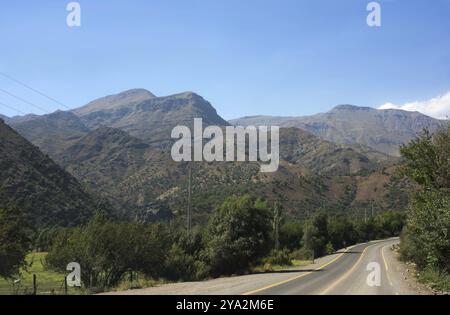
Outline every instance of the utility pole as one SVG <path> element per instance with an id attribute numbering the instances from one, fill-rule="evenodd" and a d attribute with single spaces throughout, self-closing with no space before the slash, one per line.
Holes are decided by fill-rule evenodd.
<path id="1" fill-rule="evenodd" d="M 278 251 L 279 249 L 279 229 L 281 217 L 280 210 L 278 203 L 279 202 L 275 202 L 274 211 L 274 231 L 275 245 L 275 251 Z"/>
<path id="2" fill-rule="evenodd" d="M 189 238 L 191 234 L 192 223 L 191 212 L 191 206 L 192 186 L 192 165 L 193 164 L 189 163 L 188 178 L 188 195 L 187 214 L 187 231 Z"/>

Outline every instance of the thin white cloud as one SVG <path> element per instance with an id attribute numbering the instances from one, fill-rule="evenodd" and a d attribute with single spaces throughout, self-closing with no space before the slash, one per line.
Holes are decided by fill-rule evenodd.
<path id="1" fill-rule="evenodd" d="M 417 111 L 426 115 L 439 119 L 446 119 L 450 117 L 450 91 L 445 94 L 431 99 L 427 101 L 419 101 L 407 103 L 400 105 L 395 104 L 391 103 L 387 103 L 379 107 L 378 109 L 399 109 L 407 111 Z"/>

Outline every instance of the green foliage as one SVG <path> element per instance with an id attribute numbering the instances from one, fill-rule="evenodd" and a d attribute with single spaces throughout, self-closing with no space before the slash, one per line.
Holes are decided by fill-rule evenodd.
<path id="1" fill-rule="evenodd" d="M 328 242 L 325 248 L 325 251 L 327 255 L 331 255 L 331 254 L 335 253 L 335 250 L 331 242 Z"/>
<path id="2" fill-rule="evenodd" d="M 56 227 L 49 227 L 47 228 L 43 228 L 37 231 L 33 238 L 33 247 L 36 251 L 41 252 L 45 252 L 49 250 L 51 246 L 53 241 L 57 236 L 60 230 L 60 228 Z"/>
<path id="3" fill-rule="evenodd" d="M 19 272 L 20 268 L 25 266 L 25 258 L 27 253 L 30 248 L 31 242 L 29 236 L 28 222 L 26 220 L 22 212 L 15 208 L 10 208 L 8 209 L 0 209 L 0 277 L 5 278 L 9 278 Z"/>
<path id="4" fill-rule="evenodd" d="M 329 242 L 332 248 L 337 249 L 343 248 L 349 246 L 347 245 L 353 244 L 357 242 L 359 238 L 358 233 L 353 222 L 350 222 L 347 218 L 343 217 L 336 217 L 338 218 L 331 219 L 328 224 Z"/>
<path id="5" fill-rule="evenodd" d="M 161 274 L 161 269 L 164 264 L 168 241 L 164 232 L 159 226 L 146 226 L 136 223 L 116 223 L 106 219 L 104 215 L 97 213 L 95 217 L 84 227 L 63 230 L 56 239 L 47 257 L 47 264 L 56 270 L 64 271 L 68 262 L 78 262 L 81 266 L 81 275 L 83 284 L 87 287 L 95 289 L 100 289 L 116 286 L 127 271 L 139 271 L 149 276 L 157 277 Z"/>
<path id="6" fill-rule="evenodd" d="M 211 267 L 211 271 L 213 276 L 246 272 L 250 267 L 267 254 L 270 246 L 271 224 L 271 214 L 265 203 L 255 200 L 248 196 L 238 197 L 232 197 L 226 200 L 213 214 L 208 224 L 206 235 L 206 256 Z"/>
<path id="7" fill-rule="evenodd" d="M 412 259 L 420 268 L 425 268 L 429 267 L 443 270 L 450 271 L 450 196 L 441 192 L 432 191 L 422 192 L 417 194 L 411 205 L 408 217 L 408 228 L 404 235 L 405 246 L 402 250 L 404 258 Z"/>
<path id="8" fill-rule="evenodd" d="M 295 250 L 301 247 L 301 243 L 303 236 L 303 224 L 299 222 L 294 221 L 290 221 L 283 224 L 280 229 L 280 234 L 279 238 L 280 244 L 280 248 L 285 248 L 291 251 Z"/>
<path id="9" fill-rule="evenodd" d="M 419 281 L 426 283 L 432 287 L 432 288 L 446 292 L 450 292 L 450 275 L 449 273 L 436 268 L 427 267 L 427 268 L 421 271 L 418 276 Z"/>
<path id="10" fill-rule="evenodd" d="M 188 281 L 201 280 L 207 276 L 208 272 L 206 265 L 201 261 L 197 260 L 191 255 L 187 254 L 178 244 L 173 244 L 167 256 L 164 270 L 162 274 L 166 279 L 174 281 L 180 280 L 183 281 Z"/>
<path id="11" fill-rule="evenodd" d="M 328 230 L 328 216 L 324 212 L 320 211 L 313 217 L 311 222 L 307 224 L 305 230 L 303 243 L 307 249 L 312 251 L 314 257 L 322 256 L 326 254 L 326 245 L 328 242 L 329 237 Z"/>
<path id="12" fill-rule="evenodd" d="M 286 249 L 282 250 L 275 251 L 272 251 L 269 256 L 265 257 L 263 260 L 263 264 L 275 265 L 284 266 L 289 266 L 292 264 L 290 252 Z"/>
<path id="13" fill-rule="evenodd" d="M 450 126 L 439 130 L 433 134 L 425 130 L 422 135 L 407 145 L 401 147 L 401 153 L 405 163 L 402 169 L 402 173 L 410 178 L 424 188 L 437 190 L 450 188 Z"/>
<path id="14" fill-rule="evenodd" d="M 405 162 L 402 173 L 420 185 L 420 190 L 415 193 L 409 207 L 407 219 L 407 226 L 402 235 L 401 241 L 401 255 L 403 259 L 413 261 L 428 276 L 421 278 L 434 282 L 437 275 L 444 275 L 447 280 L 450 269 L 450 153 L 450 127 L 439 129 L 434 135 L 426 131 L 423 134 L 406 146 L 402 147 L 401 152 Z"/>

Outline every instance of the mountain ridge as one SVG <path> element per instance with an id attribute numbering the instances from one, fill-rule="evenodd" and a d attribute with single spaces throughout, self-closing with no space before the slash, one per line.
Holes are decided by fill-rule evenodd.
<path id="1" fill-rule="evenodd" d="M 340 144 L 360 144 L 389 155 L 394 156 L 399 156 L 399 147 L 413 139 L 424 129 L 429 129 L 433 131 L 444 124 L 445 121 L 438 120 L 417 112 L 411 112 L 395 109 L 389 109 L 381 110 L 368 107 L 361 107 L 353 105 L 339 105 L 325 113 L 321 113 L 308 116 L 289 117 L 277 116 L 251 116 L 230 120 L 229 122 L 234 125 L 277 125 L 281 127 L 294 127 L 306 130 L 325 140 Z"/>
<path id="2" fill-rule="evenodd" d="M 92 196 L 83 189 L 77 180 L 45 155 L 37 148 L 2 121 L 0 121 L 0 207 L 15 207 L 23 211 L 35 227 L 56 226 L 74 226 L 85 222 L 93 213 L 99 204 Z"/>

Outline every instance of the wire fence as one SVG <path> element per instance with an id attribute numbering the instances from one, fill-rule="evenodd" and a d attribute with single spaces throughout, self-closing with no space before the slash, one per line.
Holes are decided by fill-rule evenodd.
<path id="1" fill-rule="evenodd" d="M 59 279 L 49 280 L 44 277 L 39 278 L 37 275 L 33 275 L 32 279 L 22 280 L 12 280 L 0 284 L 0 295 L 63 295 L 74 294 L 76 289 L 74 288 L 68 288 L 65 277 L 63 276 Z"/>

